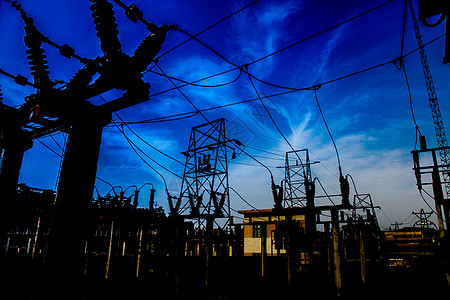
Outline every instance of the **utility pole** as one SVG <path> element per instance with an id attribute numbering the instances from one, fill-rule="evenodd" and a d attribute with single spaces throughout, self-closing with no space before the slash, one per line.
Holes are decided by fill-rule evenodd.
<path id="1" fill-rule="evenodd" d="M 364 241 L 364 222 L 361 217 L 358 221 L 358 228 L 359 240 L 360 260 L 361 280 L 362 284 L 366 284 L 366 259 Z"/>
<path id="2" fill-rule="evenodd" d="M 340 258 L 339 247 L 339 228 L 338 209 L 331 209 L 332 238 L 333 250 L 333 260 L 334 264 L 333 267 L 334 279 L 336 291 L 336 296 L 341 296 L 342 285 L 341 276 Z"/>
<path id="3" fill-rule="evenodd" d="M 261 224 L 261 269 L 261 276 L 263 280 L 265 277 L 266 260 L 267 252 L 267 224 Z"/>

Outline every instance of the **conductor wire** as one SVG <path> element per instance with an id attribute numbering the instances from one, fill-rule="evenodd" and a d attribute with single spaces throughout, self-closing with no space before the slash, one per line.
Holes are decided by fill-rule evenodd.
<path id="1" fill-rule="evenodd" d="M 342 174 L 341 169 L 340 157 L 339 156 L 338 150 L 333 137 L 328 126 L 322 110 L 319 102 L 317 94 L 317 90 L 319 87 L 320 86 L 316 86 L 314 89 L 314 93 L 316 102 L 320 113 L 326 128 L 328 133 L 330 137 L 336 153 L 338 164 L 340 174 Z"/>

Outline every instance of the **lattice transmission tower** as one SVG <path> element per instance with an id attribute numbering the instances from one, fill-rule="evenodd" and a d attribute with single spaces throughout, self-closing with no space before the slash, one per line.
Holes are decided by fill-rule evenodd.
<path id="1" fill-rule="evenodd" d="M 202 229 L 214 227 L 224 229 L 231 224 L 230 204 L 229 197 L 228 164 L 228 151 L 234 151 L 234 148 L 230 145 L 232 141 L 227 139 L 225 133 L 225 119 L 219 119 L 193 128 L 192 127 L 187 151 L 183 152 L 186 157 L 185 169 L 182 181 L 180 194 L 175 205 L 170 198 L 169 203 L 172 214 L 183 216 L 186 219 L 193 219 L 197 228 Z"/>
<path id="2" fill-rule="evenodd" d="M 301 207 L 306 205 L 307 197 L 305 184 L 312 183 L 311 176 L 311 172 L 309 154 L 308 149 L 299 150 L 286 152 L 285 164 L 284 169 L 285 169 L 284 192 L 284 207 Z"/>
<path id="3" fill-rule="evenodd" d="M 413 6 L 412 0 L 408 0 L 408 3 L 413 24 L 415 35 L 419 49 L 420 56 L 425 79 L 432 116 L 434 124 L 435 133 L 440 155 L 441 164 L 443 165 L 443 176 L 445 184 L 446 197 L 447 201 L 450 201 L 450 150 L 448 149 L 448 145 L 438 101 L 427 57 L 423 43 L 418 21 Z"/>

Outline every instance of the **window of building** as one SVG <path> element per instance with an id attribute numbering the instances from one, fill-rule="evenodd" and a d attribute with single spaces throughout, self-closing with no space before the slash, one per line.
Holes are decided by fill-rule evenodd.
<path id="1" fill-rule="evenodd" d="M 253 227 L 253 237 L 255 238 L 259 238 L 261 237 L 262 229 L 262 225 L 260 224 L 254 224 Z"/>

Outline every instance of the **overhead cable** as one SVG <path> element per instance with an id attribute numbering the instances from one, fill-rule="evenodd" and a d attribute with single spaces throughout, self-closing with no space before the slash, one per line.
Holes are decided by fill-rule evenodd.
<path id="1" fill-rule="evenodd" d="M 258 62 L 263 60 L 288 49 L 320 35 L 332 30 L 336 28 L 352 21 L 363 16 L 383 7 L 390 3 L 394 2 L 394 0 L 390 0 L 390 1 L 384 3 L 364 12 L 344 21 L 326 29 L 319 32 L 304 39 L 289 45 L 283 48 L 271 53 L 256 60 L 252 62 L 248 63 L 248 65 L 254 64 Z"/>
<path id="2" fill-rule="evenodd" d="M 338 150 L 333 137 L 328 126 L 322 110 L 317 96 L 317 90 L 315 87 L 314 91 L 315 99 L 320 113 L 328 133 L 330 137 L 336 153 L 338 164 L 340 174 L 342 174 L 341 169 L 340 157 L 339 156 Z"/>
<path id="3" fill-rule="evenodd" d="M 54 154 L 61 158 L 64 156 L 60 154 L 55 151 L 50 147 L 43 142 L 39 139 L 36 139 L 38 142 Z M 96 179 L 97 179 L 109 185 L 113 188 L 113 187 L 110 183 L 103 179 L 97 176 L 96 175 Z"/>
<path id="4" fill-rule="evenodd" d="M 184 41 L 176 46 L 172 48 L 160 55 L 158 56 L 161 57 L 165 55 L 179 47 L 189 41 L 212 28 L 217 25 L 226 20 L 230 18 L 249 7 L 258 2 L 259 2 L 259 0 L 255 0 L 243 7 L 229 15 L 213 24 L 209 26 L 203 30 L 194 35 L 191 35 L 190 38 Z"/>
<path id="5" fill-rule="evenodd" d="M 181 90 L 173 81 L 162 69 L 159 65 L 155 62 L 156 65 L 161 72 L 165 76 L 191 105 L 195 108 L 197 113 L 199 113 L 209 124 L 210 122 L 206 116 L 197 107 Z M 230 141 L 242 152 L 264 167 L 268 170 L 273 182 L 273 175 L 269 168 L 262 163 L 254 157 L 246 152 L 245 150 L 240 147 L 241 145 L 235 141 L 231 140 L 228 141 Z"/>
<path id="6" fill-rule="evenodd" d="M 281 130 L 275 121 L 267 108 L 264 103 L 258 91 L 251 78 L 253 78 L 247 73 L 251 84 L 260 101 L 264 108 L 267 114 L 278 131 L 283 138 L 289 146 L 291 149 L 296 155 L 300 162 L 300 164 L 302 164 L 302 160 L 294 148 L 286 137 Z M 305 172 L 303 168 L 303 172 L 305 176 Z M 246 69 L 248 71 L 247 66 Z"/>
<path id="7" fill-rule="evenodd" d="M 218 84 L 214 85 L 206 85 L 198 84 L 193 82 L 189 82 L 179 78 L 177 78 L 170 76 L 170 78 L 181 82 L 187 84 L 185 85 L 190 85 L 198 87 L 213 88 L 226 86 L 232 84 L 237 81 L 240 77 L 242 73 L 242 70 L 240 69 L 238 70 L 240 71 L 237 77 L 228 82 Z M 157 75 L 164 76 L 163 74 L 153 71 L 149 71 L 152 73 Z"/>
<path id="8" fill-rule="evenodd" d="M 233 190 L 240 199 L 245 203 L 252 208 L 257 211 L 261 211 L 253 205 L 247 201 L 232 187 L 227 187 L 232 190 Z"/>
<path id="9" fill-rule="evenodd" d="M 169 155 L 158 149 L 145 140 L 128 126 L 126 122 L 121 118 L 117 112 L 114 112 L 115 115 L 119 118 L 123 125 L 124 125 L 137 137 L 143 142 L 150 147 L 161 154 L 171 159 L 180 164 L 184 165 L 184 163 Z M 115 121 L 114 124 L 116 125 Z"/>

